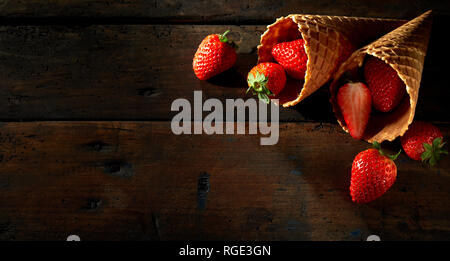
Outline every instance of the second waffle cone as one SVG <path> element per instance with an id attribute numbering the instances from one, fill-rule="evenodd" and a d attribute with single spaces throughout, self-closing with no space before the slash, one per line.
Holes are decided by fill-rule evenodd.
<path id="1" fill-rule="evenodd" d="M 340 64 L 348 58 L 354 50 L 362 46 L 393 30 L 406 22 L 402 20 L 367 18 L 336 16 L 291 14 L 285 17 L 278 18 L 274 24 L 269 25 L 261 38 L 258 48 L 258 62 L 269 62 L 274 60 L 271 54 L 272 47 L 278 43 L 289 41 L 302 38 L 305 42 L 305 50 L 308 57 L 307 68 L 304 81 L 288 81 L 286 87 L 278 97 L 281 104 L 285 107 L 293 106 L 301 101 L 313 93 L 330 80 Z"/>
<path id="2" fill-rule="evenodd" d="M 381 142 L 386 140 L 391 141 L 405 133 L 414 118 L 424 63 L 425 58 L 427 51 L 432 22 L 431 11 L 428 11 L 398 28 L 353 53 L 339 68 L 330 87 L 332 106 L 339 123 L 346 132 L 348 130 L 336 100 L 336 95 L 339 87 L 345 82 L 343 78 L 346 72 L 357 70 L 363 66 L 366 56 L 373 56 L 383 61 L 393 68 L 402 81 L 405 83 L 407 95 L 400 104 L 392 112 L 386 113 L 372 113 L 369 120 L 363 139 L 369 142 Z"/>

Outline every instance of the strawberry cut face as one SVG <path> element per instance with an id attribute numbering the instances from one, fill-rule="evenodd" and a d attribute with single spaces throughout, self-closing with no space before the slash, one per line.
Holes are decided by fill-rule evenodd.
<path id="1" fill-rule="evenodd" d="M 353 138 L 358 139 L 362 139 L 365 130 L 370 117 L 372 102 L 372 98 L 369 90 L 366 85 L 360 82 L 355 83 L 348 83 L 344 85 L 338 90 L 337 99 L 338 104 L 345 122 L 348 128 L 350 134 Z"/>

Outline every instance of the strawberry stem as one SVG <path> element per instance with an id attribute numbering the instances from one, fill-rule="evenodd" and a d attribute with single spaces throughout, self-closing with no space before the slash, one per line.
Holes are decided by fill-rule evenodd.
<path id="1" fill-rule="evenodd" d="M 230 41 L 226 36 L 230 31 L 229 29 L 222 34 L 217 35 L 219 36 L 219 40 L 224 43 L 227 43 L 235 49 L 239 48 L 238 47 L 238 46 L 234 41 Z"/>
<path id="2" fill-rule="evenodd" d="M 219 34 L 219 40 L 222 42 L 226 43 L 228 42 L 228 38 L 225 36 L 231 31 L 229 30 L 225 31 L 223 34 Z"/>
<path id="3" fill-rule="evenodd" d="M 374 141 L 372 145 L 374 148 L 378 150 L 380 154 L 386 157 L 387 157 L 392 160 L 395 161 L 401 153 L 402 150 L 400 148 L 400 150 L 397 154 L 393 155 L 386 154 L 382 151 L 381 146 L 378 142 Z"/>
<path id="4" fill-rule="evenodd" d="M 384 155 L 386 156 L 392 160 L 395 161 L 401 153 L 402 152 L 401 148 L 398 153 L 394 155 Z"/>

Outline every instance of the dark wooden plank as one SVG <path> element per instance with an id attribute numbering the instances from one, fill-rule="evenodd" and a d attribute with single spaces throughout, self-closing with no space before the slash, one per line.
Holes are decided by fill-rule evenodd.
<path id="1" fill-rule="evenodd" d="M 0 97 L 7 102 L 0 104 L 0 119 L 5 120 L 79 119 L 83 120 L 100 119 L 104 120 L 117 119 L 132 119 L 168 120 L 175 114 L 170 111 L 171 102 L 179 97 L 193 100 L 193 90 L 202 90 L 205 99 L 213 97 L 221 100 L 250 97 L 245 95 L 247 71 L 257 62 L 255 50 L 265 26 L 137 26 L 97 26 L 68 28 L 63 26 L 49 27 L 4 27 L 0 29 L 0 75 L 3 80 L 0 84 Z M 229 28 L 233 31 L 230 36 L 235 39 L 240 46 L 239 59 L 233 70 L 208 82 L 202 82 L 195 78 L 192 69 L 192 58 L 200 41 L 209 33 L 222 32 Z M 323 109 L 310 114 L 333 120 L 327 92 L 316 95 L 323 101 Z M 283 111 L 280 117 L 284 120 L 303 120 L 307 118 L 295 109 Z"/>
<path id="2" fill-rule="evenodd" d="M 368 235 L 377 234 L 384 240 L 447 240 L 450 235 L 450 207 L 448 203 L 450 180 L 450 158 L 446 157 L 436 168 L 429 168 L 407 158 L 403 153 L 397 161 L 398 178 L 391 190 L 380 199 L 366 205 L 357 205 L 351 202 L 348 190 L 351 164 L 354 156 L 369 145 L 364 142 L 355 141 L 333 124 L 303 123 L 288 123 L 280 125 L 280 142 L 274 146 L 260 146 L 258 135 L 172 135 L 169 122 L 32 122 L 28 123 L 3 123 L 0 128 L 0 240 L 64 240 L 69 234 L 77 234 L 84 240 L 169 240 L 173 239 L 232 240 L 365 240 Z M 447 141 L 450 137 L 450 125 L 440 126 Z M 398 143 L 389 144 L 390 152 L 399 150 Z"/>
<path id="3" fill-rule="evenodd" d="M 61 120 L 170 120 L 175 113 L 170 111 L 170 105 L 176 98 L 185 98 L 193 100 L 193 90 L 202 90 L 204 98 L 217 98 L 221 100 L 252 97 L 245 94 L 247 73 L 257 60 L 255 50 L 265 26 L 147 25 L 103 25 L 99 26 L 0 26 L 0 99 L 5 102 L 0 103 L 0 121 Z M 450 114 L 442 114 L 442 108 L 447 107 L 448 95 L 443 95 L 447 88 L 446 66 L 449 54 L 441 51 L 445 46 L 444 35 L 438 31 L 446 26 L 442 23 L 437 23 L 433 32 L 417 109 L 417 118 L 450 123 Z M 203 82 L 196 79 L 192 70 L 192 58 L 200 41 L 209 33 L 219 33 L 231 28 L 230 38 L 235 39 L 240 46 L 238 60 L 234 68 L 210 81 Z M 281 110 L 280 119 L 284 121 L 299 121 L 312 120 L 330 122 L 335 121 L 329 102 L 328 89 L 325 87 L 295 107 Z"/>
<path id="4" fill-rule="evenodd" d="M 271 21 L 276 17 L 292 13 L 363 16 L 376 17 L 409 18 L 416 16 L 425 11 L 432 9 L 438 14 L 450 15 L 450 7 L 445 1 L 431 0 L 414 1 L 400 0 L 379 1 L 375 0 L 358 1 L 340 0 L 335 1 L 327 0 L 319 0 L 315 1 L 305 0 L 293 0 L 283 1 L 271 0 L 259 1 L 255 0 L 205 1 L 166 0 L 158 1 L 109 1 L 87 0 L 54 0 L 50 1 L 34 0 L 23 1 L 3 0 L 0 4 L 0 16 L 5 17 L 122 17 L 147 18 L 155 21 L 188 22 L 216 22 L 237 23 L 261 21 Z"/>

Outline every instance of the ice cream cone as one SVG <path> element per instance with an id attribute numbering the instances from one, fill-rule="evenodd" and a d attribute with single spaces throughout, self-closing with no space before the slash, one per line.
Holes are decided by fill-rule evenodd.
<path id="1" fill-rule="evenodd" d="M 339 67 L 330 86 L 331 96 L 331 101 L 334 111 L 339 123 L 346 132 L 348 130 L 336 101 L 336 96 L 338 88 L 344 83 L 344 73 L 354 71 L 363 66 L 366 56 L 370 55 L 380 59 L 392 67 L 406 86 L 407 95 L 398 106 L 393 111 L 384 113 L 380 112 L 372 112 L 363 139 L 370 142 L 381 142 L 385 140 L 390 141 L 404 134 L 413 120 L 418 97 L 423 67 L 431 30 L 431 10 L 399 27 L 375 41 L 356 51 L 343 63 Z"/>
<path id="2" fill-rule="evenodd" d="M 286 86 L 284 91 L 278 97 L 284 107 L 292 106 L 298 103 L 310 95 L 330 80 L 340 64 L 349 57 L 352 52 L 358 48 L 368 43 L 393 30 L 406 22 L 402 20 L 384 19 L 367 18 L 336 16 L 291 14 L 286 17 L 278 18 L 274 24 L 268 26 L 267 29 L 261 37 L 260 45 L 258 47 L 258 62 L 266 62 L 273 61 L 271 53 L 272 47 L 278 43 L 283 42 L 290 41 L 301 38 L 305 40 L 305 50 L 308 57 L 307 68 L 304 81 L 298 81 L 297 85 L 293 84 Z"/>

